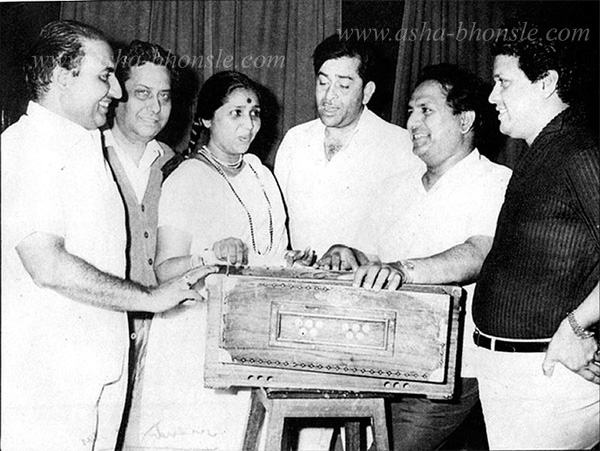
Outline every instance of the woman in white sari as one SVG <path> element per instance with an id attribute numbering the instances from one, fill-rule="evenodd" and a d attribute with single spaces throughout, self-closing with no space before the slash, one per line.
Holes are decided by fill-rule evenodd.
<path id="1" fill-rule="evenodd" d="M 156 272 L 159 281 L 167 280 L 201 264 L 217 263 L 283 266 L 288 241 L 285 226 L 286 217 L 281 196 L 274 177 L 256 156 L 246 153 L 261 127 L 260 91 L 254 82 L 241 73 L 229 71 L 215 74 L 205 82 L 199 94 L 197 111 L 193 126 L 188 156 L 165 181 L 159 206 Z M 213 450 L 237 450 L 242 448 L 243 434 L 249 408 L 250 391 L 213 390 L 204 387 L 203 382 L 206 329 L 206 303 L 199 303 L 193 306 L 185 306 L 154 318 L 149 340 L 139 411 L 140 420 L 136 446 L 144 449 Z"/>

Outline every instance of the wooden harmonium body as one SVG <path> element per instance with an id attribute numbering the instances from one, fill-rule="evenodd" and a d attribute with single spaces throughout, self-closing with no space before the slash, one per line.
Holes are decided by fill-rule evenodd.
<path id="1" fill-rule="evenodd" d="M 205 368 L 205 385 L 215 388 L 238 386 L 288 390 L 326 390 L 384 394 L 420 394 L 435 399 L 450 399 L 454 394 L 458 348 L 462 331 L 461 316 L 463 290 L 458 286 L 407 285 L 396 291 L 373 291 L 352 287 L 352 280 L 339 280 L 340 273 L 320 271 L 313 269 L 276 269 L 248 267 L 231 271 L 227 274 L 212 274 L 205 279 L 208 292 L 208 331 Z"/>

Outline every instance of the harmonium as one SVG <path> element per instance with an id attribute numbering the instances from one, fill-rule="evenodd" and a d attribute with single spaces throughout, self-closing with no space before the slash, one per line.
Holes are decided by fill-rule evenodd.
<path id="1" fill-rule="evenodd" d="M 395 291 L 374 291 L 352 287 L 352 280 L 340 280 L 341 272 L 319 270 L 311 268 L 272 268 L 242 267 L 223 270 L 206 278 L 208 297 L 208 328 L 205 367 L 205 385 L 212 388 L 251 387 L 279 390 L 363 393 L 367 396 L 408 394 L 426 396 L 432 399 L 451 399 L 454 395 L 457 373 L 457 362 L 462 334 L 463 288 L 451 285 L 406 285 Z"/>

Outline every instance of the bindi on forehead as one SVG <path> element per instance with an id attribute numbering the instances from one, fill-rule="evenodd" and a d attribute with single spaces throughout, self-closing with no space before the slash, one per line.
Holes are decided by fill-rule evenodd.
<path id="1" fill-rule="evenodd" d="M 247 101 L 248 104 L 252 103 L 252 99 L 248 97 L 246 101 Z"/>

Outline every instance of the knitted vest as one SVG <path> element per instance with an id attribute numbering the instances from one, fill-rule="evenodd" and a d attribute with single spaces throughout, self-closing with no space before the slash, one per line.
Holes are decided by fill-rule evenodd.
<path id="1" fill-rule="evenodd" d="M 156 251 L 158 212 L 158 205 L 163 177 L 161 168 L 175 153 L 165 144 L 159 143 L 165 154 L 157 159 L 152 165 L 147 187 L 141 204 L 140 204 L 121 163 L 113 147 L 109 146 L 106 149 L 106 154 L 125 205 L 127 226 L 127 278 L 147 286 L 153 285 L 157 283 L 153 267 Z"/>

